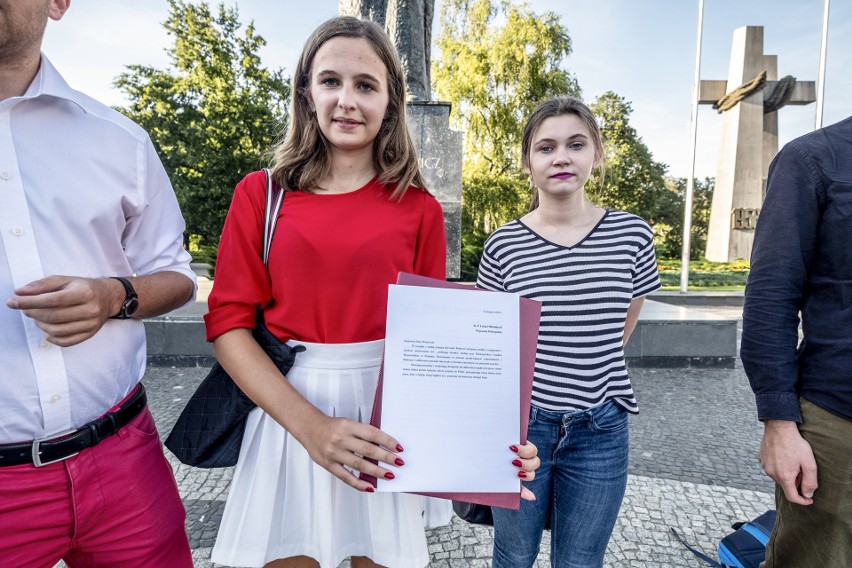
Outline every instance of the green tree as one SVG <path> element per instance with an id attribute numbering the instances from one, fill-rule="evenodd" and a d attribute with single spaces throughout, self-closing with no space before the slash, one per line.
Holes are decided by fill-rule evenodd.
<path id="1" fill-rule="evenodd" d="M 653 226 L 658 257 L 664 259 L 680 259 L 682 255 L 684 207 L 686 188 L 686 178 L 678 178 L 666 177 L 666 189 L 659 199 L 655 225 Z M 690 238 L 690 258 L 695 260 L 703 258 L 705 252 L 714 184 L 714 178 L 706 178 L 702 181 L 694 180 Z"/>
<path id="2" fill-rule="evenodd" d="M 605 172 L 603 185 L 596 175 L 586 186 L 588 198 L 599 205 L 633 213 L 645 219 L 653 226 L 656 222 L 659 201 L 667 192 L 665 177 L 667 166 L 654 160 L 652 154 L 636 131 L 628 121 L 633 108 L 624 98 L 612 92 L 605 92 L 590 106 L 600 123 L 605 145 Z"/>
<path id="3" fill-rule="evenodd" d="M 465 133 L 465 151 L 462 186 L 462 278 L 469 279 L 475 277 L 484 238 L 500 225 L 524 212 L 529 202 L 529 184 L 520 164 L 520 144 L 525 121 L 539 101 L 557 95 L 578 95 L 580 91 L 575 78 L 560 66 L 571 52 L 571 42 L 566 29 L 555 13 L 534 14 L 526 4 L 517 4 L 509 0 L 497 2 L 490 0 L 444 0 L 440 17 L 440 36 L 435 40 L 440 52 L 434 60 L 432 69 L 433 89 L 437 99 L 452 103 L 451 125 Z"/>
<path id="4" fill-rule="evenodd" d="M 115 80 L 115 85 L 126 94 L 130 102 L 128 107 L 120 110 L 147 130 L 159 152 L 173 184 L 187 224 L 186 240 L 211 248 L 217 245 L 234 187 L 245 174 L 263 165 L 265 153 L 286 123 L 290 86 L 281 69 L 271 71 L 262 67 L 258 51 L 267 42 L 255 32 L 253 22 L 243 28 L 236 8 L 227 8 L 221 3 L 214 12 L 205 1 L 192 3 L 182 0 L 169 0 L 169 15 L 163 25 L 175 43 L 168 51 L 171 61 L 170 68 L 162 69 L 133 64 Z"/>

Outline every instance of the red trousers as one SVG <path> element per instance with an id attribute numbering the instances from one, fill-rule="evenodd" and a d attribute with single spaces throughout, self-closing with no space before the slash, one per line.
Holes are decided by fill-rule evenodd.
<path id="1" fill-rule="evenodd" d="M 62 558 L 70 568 L 130 567 L 139 568 L 192 568 L 191 553 L 184 527 L 185 513 L 171 468 L 163 453 L 155 425 L 149 410 L 145 408 L 137 417 L 113 436 L 69 459 L 39 468 L 29 465 L 0 467 L 0 565 L 19 568 L 51 568 Z"/>

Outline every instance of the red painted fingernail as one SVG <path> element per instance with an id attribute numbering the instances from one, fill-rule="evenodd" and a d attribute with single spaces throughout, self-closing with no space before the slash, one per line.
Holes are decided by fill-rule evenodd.
<path id="1" fill-rule="evenodd" d="M 394 479 L 395 477 L 395 475 L 391 472 L 386 472 L 383 476 L 387 479 Z"/>
<path id="2" fill-rule="evenodd" d="M 404 461 L 402 459 L 398 458 L 395 459 L 395 463 L 397 466 L 401 466 L 404 465 Z"/>
<path id="3" fill-rule="evenodd" d="M 517 453 L 519 450 L 517 446 L 513 445 L 511 447 L 510 445 L 510 450 L 513 452 Z"/>
<path id="4" fill-rule="evenodd" d="M 405 451 L 404 450 L 404 449 L 401 445 L 397 444 L 396 449 L 396 451 L 401 452 Z"/>
<path id="5" fill-rule="evenodd" d="M 519 471 L 518 473 L 518 477 L 522 478 L 526 478 L 527 477 L 527 473 L 524 471 Z"/>
<path id="6" fill-rule="evenodd" d="M 374 488 L 371 486 L 367 486 L 365 490 L 367 492 L 373 493 L 374 492 Z"/>
<path id="7" fill-rule="evenodd" d="M 516 460 L 513 460 L 512 464 L 517 467 L 522 467 L 522 462 L 518 459 L 514 459 Z"/>

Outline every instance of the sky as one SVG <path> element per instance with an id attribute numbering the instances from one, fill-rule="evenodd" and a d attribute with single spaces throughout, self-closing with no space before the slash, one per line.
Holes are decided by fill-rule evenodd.
<path id="1" fill-rule="evenodd" d="M 585 101 L 590 102 L 603 93 L 612 90 L 632 104 L 631 123 L 653 154 L 654 159 L 668 165 L 671 176 L 686 177 L 689 171 L 693 82 L 695 71 L 698 13 L 698 0 L 528 0 L 528 5 L 535 13 L 556 12 L 569 33 L 574 49 L 562 66 L 577 77 Z M 75 0 L 62 21 L 49 23 L 42 49 L 72 86 L 110 105 L 123 105 L 127 100 L 111 84 L 127 65 L 141 64 L 164 68 L 169 65 L 166 50 L 172 43 L 162 26 L 168 7 L 166 0 Z M 824 0 L 705 0 L 700 79 L 727 79 L 733 30 L 747 25 L 764 27 L 764 53 L 778 55 L 778 76 L 791 75 L 802 81 L 818 80 Z M 243 24 L 253 20 L 257 31 L 269 43 L 260 51 L 263 66 L 282 69 L 289 77 L 305 40 L 319 23 L 337 14 L 338 0 L 225 0 L 225 5 L 237 7 Z M 833 124 L 852 114 L 852 0 L 834 0 L 830 5 L 823 125 Z M 695 174 L 697 178 L 714 177 L 721 138 L 722 116 L 703 104 L 698 113 Z M 779 144 L 815 129 L 816 104 L 788 107 L 779 110 Z M 432 36 L 440 34 L 437 12 Z"/>

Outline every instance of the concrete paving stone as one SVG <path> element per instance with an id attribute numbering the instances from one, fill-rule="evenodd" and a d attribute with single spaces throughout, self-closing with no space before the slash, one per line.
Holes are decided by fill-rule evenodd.
<path id="1" fill-rule="evenodd" d="M 656 324 L 646 322 L 642 329 L 641 342 L 641 356 L 646 357 L 722 357 L 729 356 L 735 352 L 736 335 L 733 329 L 737 324 L 729 319 L 713 323 L 704 321 L 693 323 L 678 322 L 674 323 L 669 322 Z M 683 338 L 689 336 L 689 341 Z"/>

